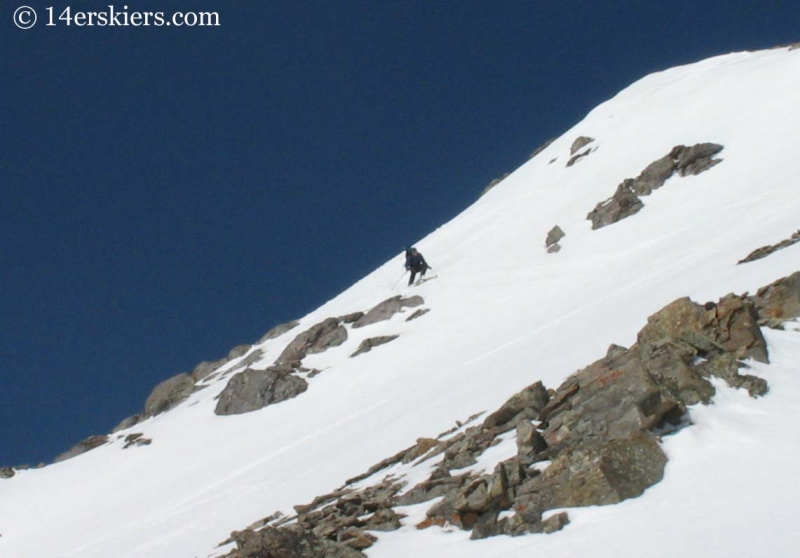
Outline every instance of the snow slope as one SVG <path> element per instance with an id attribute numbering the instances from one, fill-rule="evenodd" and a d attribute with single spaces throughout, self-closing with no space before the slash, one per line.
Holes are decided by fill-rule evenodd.
<path id="1" fill-rule="evenodd" d="M 306 359 L 303 364 L 324 370 L 298 398 L 249 414 L 215 417 L 215 398 L 232 374 L 218 376 L 177 408 L 121 433 L 142 432 L 153 444 L 122 450 L 122 439 L 62 463 L 0 481 L 0 555 L 4 558 L 186 558 L 214 556 L 231 547 L 216 548 L 228 535 L 273 512 L 311 501 L 423 436 L 435 436 L 477 412 L 493 410 L 521 388 L 539 379 L 554 388 L 569 374 L 603 356 L 609 344 L 630 345 L 650 314 L 682 295 L 704 303 L 730 292 L 752 291 L 799 269 L 800 244 L 753 263 L 735 265 L 753 249 L 780 241 L 798 229 L 800 122 L 795 96 L 800 87 L 800 50 L 779 49 L 723 56 L 647 76 L 609 100 L 461 214 L 417 244 L 440 276 L 411 291 L 395 283 L 403 269 L 400 255 L 301 320 L 301 327 L 253 348 L 265 350 L 257 368 L 271 364 L 294 335 L 325 318 L 367 309 L 398 292 L 423 295 L 429 314 L 407 323 L 407 314 L 355 331 L 344 345 Z M 469 542 L 467 533 L 414 529 L 412 520 L 400 532 L 384 533 L 367 554 L 372 558 L 437 557 L 597 556 L 787 556 L 800 554 L 800 537 L 789 523 L 800 499 L 792 468 L 800 454 L 793 428 L 800 418 L 800 331 L 766 332 L 773 364 L 754 367 L 771 384 L 771 393 L 759 400 L 721 386 L 715 405 L 691 410 L 695 425 L 664 441 L 670 459 L 664 481 L 638 498 L 616 506 L 570 511 L 572 522 L 562 533 Z M 646 199 L 641 213 L 595 232 L 585 215 L 614 192 L 621 180 L 635 176 L 678 144 L 722 143 L 721 164 L 698 176 L 674 177 Z M 567 169 L 570 145 L 579 135 L 595 138 L 591 155 Z M 397 340 L 351 360 L 350 356 L 363 338 L 400 333 Z M 566 233 L 559 254 L 544 253 L 546 232 L 557 223 Z M 426 508 L 407 509 L 411 519 Z"/>

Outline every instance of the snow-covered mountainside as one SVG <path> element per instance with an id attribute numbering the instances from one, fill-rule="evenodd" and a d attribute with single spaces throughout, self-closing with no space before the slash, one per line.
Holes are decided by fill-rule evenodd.
<path id="1" fill-rule="evenodd" d="M 737 264 L 756 249 L 789 239 L 800 226 L 800 173 L 799 50 L 782 49 L 722 56 L 647 76 L 601 105 L 454 219 L 417 243 L 438 278 L 407 288 L 400 254 L 286 331 L 265 339 L 219 367 L 176 380 L 170 392 L 189 396 L 173 407 L 112 434 L 95 449 L 41 469 L 16 471 L 0 481 L 0 556 L 7 558 L 185 558 L 221 556 L 235 549 L 229 535 L 277 511 L 293 517 L 294 506 L 311 502 L 424 438 L 435 438 L 479 413 L 495 411 L 514 394 L 537 381 L 554 390 L 573 373 L 606 356 L 610 344 L 631 347 L 650 316 L 681 296 L 702 304 L 732 293 L 749 293 L 800 270 L 800 246 L 792 245 L 752 262 Z M 687 414 L 691 425 L 660 439 L 668 460 L 663 479 L 639 496 L 615 505 L 567 510 L 571 523 L 556 533 L 468 540 L 471 533 L 448 524 L 418 530 L 433 502 L 405 506 L 400 529 L 376 533 L 378 541 L 363 552 L 371 558 L 574 556 L 788 556 L 800 554 L 800 536 L 790 523 L 800 498 L 793 466 L 800 456 L 795 427 L 800 419 L 800 328 L 790 321 L 782 331 L 763 327 L 770 364 L 747 360 L 748 373 L 766 379 L 770 392 L 756 399 L 715 379 L 713 403 L 692 405 Z M 489 473 L 519 450 L 513 428 L 468 468 Z M 397 295 L 415 298 L 388 319 L 362 325 L 360 314 Z M 410 487 L 432 471 L 409 463 L 390 470 Z M 565 233 L 556 252 L 545 250 L 545 238 L 556 225 Z M 288 346 L 302 333 L 330 318 L 320 336 Z M 352 356 L 366 339 L 385 338 L 368 352 Z M 272 394 L 258 398 L 254 383 L 271 384 Z M 245 369 L 274 372 L 245 376 Z"/>

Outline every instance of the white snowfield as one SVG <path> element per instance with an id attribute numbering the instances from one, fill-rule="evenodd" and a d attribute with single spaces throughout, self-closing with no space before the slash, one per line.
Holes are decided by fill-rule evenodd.
<path id="1" fill-rule="evenodd" d="M 604 356 L 609 343 L 630 346 L 649 315 L 675 299 L 687 295 L 700 303 L 756 289 L 800 269 L 800 244 L 749 264 L 735 265 L 754 249 L 786 239 L 800 227 L 800 50 L 783 49 L 728 55 L 650 75 L 611 98 L 459 216 L 416 244 L 440 276 L 411 290 L 401 284 L 400 293 L 423 295 L 429 314 L 407 323 L 411 308 L 391 320 L 349 332 L 348 342 L 303 362 L 324 372 L 309 380 L 309 390 L 294 399 L 248 414 L 220 417 L 214 415 L 215 399 L 232 375 L 219 376 L 177 408 L 116 435 L 114 442 L 65 462 L 0 480 L 0 558 L 204 558 L 228 552 L 232 546 L 216 547 L 231 534 L 278 510 L 291 515 L 293 507 L 330 491 L 422 437 L 434 437 L 479 411 L 492 411 L 520 389 L 540 379 L 552 389 L 573 372 Z M 365 553 L 371 558 L 510 558 L 536 556 L 618 558 L 622 556 L 707 557 L 800 556 L 800 531 L 794 525 L 800 502 L 796 468 L 800 460 L 800 330 L 766 331 L 772 365 L 753 364 L 754 373 L 770 381 L 770 394 L 758 400 L 720 385 L 714 405 L 691 409 L 693 425 L 663 440 L 669 460 L 664 480 L 640 497 L 614 506 L 569 510 L 572 522 L 558 534 L 468 541 L 469 533 L 435 528 L 419 531 L 413 525 L 428 506 L 408 507 L 406 525 L 394 533 L 378 533 L 379 541 Z M 638 214 L 594 232 L 585 216 L 626 178 L 632 178 L 676 146 L 702 142 L 723 144 L 722 163 L 697 176 L 674 177 L 647 198 Z M 270 365 L 295 335 L 325 318 L 365 310 L 395 294 L 403 260 L 398 256 L 308 316 L 292 332 L 253 348 L 265 350 L 257 369 Z M 591 154 L 568 169 L 569 147 L 578 136 L 594 137 Z M 355 358 L 349 358 L 362 339 L 397 333 L 400 338 Z M 544 252 L 545 235 L 556 224 L 566 232 L 559 254 Z M 123 450 L 122 436 L 141 431 L 153 444 Z M 481 463 L 508 457 L 500 445 Z"/>

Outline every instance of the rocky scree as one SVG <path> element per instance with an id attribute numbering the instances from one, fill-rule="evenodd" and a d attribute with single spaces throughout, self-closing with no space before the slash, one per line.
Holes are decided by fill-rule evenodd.
<path id="1" fill-rule="evenodd" d="M 567 507 L 612 504 L 638 496 L 662 478 L 667 458 L 659 444 L 659 437 L 688 426 L 687 406 L 709 403 L 716 392 L 711 378 L 718 378 L 757 397 L 767 393 L 767 381 L 746 373 L 747 358 L 768 363 L 768 351 L 758 324 L 779 327 L 779 321 L 800 317 L 800 271 L 760 290 L 753 296 L 731 294 L 714 303 L 700 305 L 687 298 L 678 299 L 648 318 L 633 347 L 610 346 L 606 356 L 569 377 L 557 390 L 548 390 L 538 381 L 518 393 L 476 425 L 476 416 L 435 438 L 420 438 L 417 443 L 378 463 L 337 490 L 296 508 L 294 517 L 276 514 L 231 537 L 238 545 L 227 558 L 252 556 L 239 541 L 259 539 L 266 549 L 285 531 L 317 537 L 359 551 L 369 547 L 379 531 L 398 529 L 404 517 L 396 508 L 440 499 L 417 527 L 449 526 L 471 531 L 471 538 L 553 532 L 566 527 L 570 518 L 564 512 L 548 516 L 547 511 Z M 470 470 L 486 449 L 510 439 L 516 437 L 516 456 L 497 463 L 491 472 Z M 433 466 L 433 472 L 422 482 L 410 487 L 403 479 L 403 467 Z"/>

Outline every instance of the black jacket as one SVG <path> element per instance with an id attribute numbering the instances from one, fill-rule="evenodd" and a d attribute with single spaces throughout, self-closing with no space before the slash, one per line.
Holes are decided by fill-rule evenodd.
<path id="1" fill-rule="evenodd" d="M 411 270 L 417 272 L 421 271 L 423 269 L 429 267 L 423 256 L 418 252 L 415 254 L 410 251 L 412 250 L 406 250 L 406 260 L 405 267 L 407 270 Z"/>

